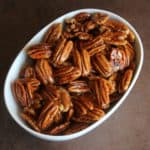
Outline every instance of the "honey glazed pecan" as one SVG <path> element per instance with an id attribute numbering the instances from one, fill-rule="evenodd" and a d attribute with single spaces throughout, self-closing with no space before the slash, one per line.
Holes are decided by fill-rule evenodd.
<path id="1" fill-rule="evenodd" d="M 16 100 L 21 107 L 22 112 L 20 113 L 23 120 L 35 131 L 50 135 L 64 135 L 76 133 L 88 127 L 88 126 L 102 118 L 112 105 L 112 103 L 116 103 L 120 98 L 128 89 L 132 80 L 136 66 L 135 39 L 134 33 L 124 24 L 116 20 L 111 19 L 107 14 L 82 12 L 70 18 L 65 19 L 64 23 L 57 23 L 48 28 L 43 39 L 40 43 L 33 45 L 27 50 L 27 54 L 32 63 L 29 63 L 21 70 L 19 78 L 14 81 L 12 89 Z"/>

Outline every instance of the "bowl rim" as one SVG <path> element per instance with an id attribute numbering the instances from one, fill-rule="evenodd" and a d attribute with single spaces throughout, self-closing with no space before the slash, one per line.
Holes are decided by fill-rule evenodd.
<path id="1" fill-rule="evenodd" d="M 8 112 L 15 122 L 26 131 L 34 136 L 45 140 L 52 141 L 64 141 L 74 139 L 88 133 L 94 129 L 99 126 L 107 120 L 119 107 L 124 101 L 131 91 L 131 90 L 135 84 L 136 81 L 139 76 L 140 72 L 142 68 L 144 57 L 144 50 L 143 45 L 141 39 L 139 35 L 133 26 L 127 20 L 113 12 L 107 10 L 90 8 L 83 8 L 85 9 L 80 9 L 71 11 L 64 14 L 50 22 L 36 33 L 25 45 L 18 53 L 16 57 L 14 58 L 13 62 L 9 68 L 4 84 L 4 102 Z M 23 124 L 21 120 L 20 122 L 11 111 L 7 104 L 6 98 L 7 100 L 6 90 L 7 82 L 10 73 L 11 73 L 10 71 L 15 62 L 16 58 L 18 58 L 20 53 L 25 50 L 25 49 L 36 37 L 39 33 L 49 26 L 53 25 L 52 24 L 57 22 L 57 20 L 65 18 L 68 18 L 67 15 L 73 16 L 81 12 L 90 12 L 88 13 L 98 12 L 102 13 L 107 14 L 111 17 L 113 16 L 116 19 L 122 22 L 128 26 L 133 32 L 134 33 L 136 38 L 137 38 L 137 43 L 139 44 L 139 48 L 140 54 L 139 63 L 137 66 L 137 68 L 131 83 L 128 89 L 116 104 L 106 113 L 104 117 L 103 117 L 99 120 L 88 127 L 78 132 L 68 135 L 64 135 L 58 136 L 48 135 L 41 133 L 39 133 L 35 131 L 26 125 Z"/>

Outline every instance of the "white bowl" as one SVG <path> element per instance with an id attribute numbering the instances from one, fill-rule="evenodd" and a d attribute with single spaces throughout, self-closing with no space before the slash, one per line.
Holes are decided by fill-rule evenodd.
<path id="1" fill-rule="evenodd" d="M 88 133 L 98 126 L 99 126 L 111 116 L 119 107 L 124 101 L 131 91 L 138 77 L 142 67 L 144 55 L 143 52 L 143 46 L 139 35 L 131 24 L 121 17 L 111 12 L 105 10 L 97 9 L 82 9 L 74 11 L 73 11 L 66 14 L 58 18 L 46 26 L 31 39 L 20 52 L 14 61 L 10 68 L 5 81 L 4 88 L 4 92 L 5 104 L 9 113 L 16 122 L 18 124 L 24 129 L 31 134 L 39 138 L 50 141 L 64 141 L 76 138 Z M 119 101 L 113 106 L 105 116 L 85 129 L 76 133 L 70 135 L 54 136 L 39 133 L 31 129 L 21 118 L 19 114 L 19 107 L 13 95 L 11 87 L 13 81 L 17 78 L 22 67 L 26 61 L 27 57 L 26 52 L 27 48 L 32 45 L 40 42 L 43 36 L 47 30 L 53 23 L 62 22 L 64 21 L 64 19 L 72 17 L 81 12 L 86 12 L 93 13 L 98 12 L 108 14 L 110 17 L 120 21 L 127 25 L 133 32 L 135 34 L 136 40 L 135 44 L 136 48 L 135 47 L 136 53 L 137 65 L 135 73 L 132 81 L 129 88 Z"/>

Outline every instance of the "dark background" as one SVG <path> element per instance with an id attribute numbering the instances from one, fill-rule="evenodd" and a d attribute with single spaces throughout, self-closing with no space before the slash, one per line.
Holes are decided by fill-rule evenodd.
<path id="1" fill-rule="evenodd" d="M 132 0 L 53 0 L 30 0 L 32 1 L 24 0 L 0 0 L 0 88 L 0 94 L 1 98 L 0 103 L 0 150 L 33 150 L 48 149 L 55 150 L 59 149 L 64 150 L 150 150 L 150 101 L 149 97 L 150 89 L 150 64 L 149 60 L 150 56 L 150 0 L 140 0 L 136 1 Z M 38 31 L 54 19 L 70 11 L 81 8 L 98 8 L 112 11 L 120 15 L 129 21 L 138 31 L 143 41 L 145 54 L 145 59 L 143 68 L 140 77 L 131 93 L 123 104 L 113 116 L 100 126 L 90 133 L 80 138 L 66 142 L 57 143 L 44 141 L 36 138 L 28 134 L 15 123 L 9 115 L 4 105 L 3 92 L 3 85 L 6 74 L 10 66 L 17 54 L 29 39 Z"/>

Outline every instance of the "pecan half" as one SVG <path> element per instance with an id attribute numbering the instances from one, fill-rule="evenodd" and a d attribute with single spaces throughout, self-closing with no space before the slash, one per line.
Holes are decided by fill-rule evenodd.
<path id="1" fill-rule="evenodd" d="M 60 23 L 56 23 L 58 24 L 54 24 L 49 28 L 44 37 L 43 42 L 52 44 L 52 45 L 60 38 L 62 31 L 62 24 Z"/>
<path id="2" fill-rule="evenodd" d="M 112 74 L 112 76 L 110 76 L 107 83 L 108 83 L 109 91 L 110 95 L 116 92 L 117 92 L 117 73 L 113 73 L 115 74 Z"/>
<path id="3" fill-rule="evenodd" d="M 80 131 L 88 127 L 89 125 L 85 123 L 73 123 L 75 124 L 71 124 L 68 129 L 63 132 L 64 135 L 72 134 Z"/>
<path id="4" fill-rule="evenodd" d="M 131 82 L 133 75 L 133 70 L 131 69 L 127 69 L 129 70 L 126 70 L 122 77 L 122 78 L 119 84 L 119 93 L 121 93 L 125 92 L 128 88 Z"/>
<path id="5" fill-rule="evenodd" d="M 92 38 L 94 39 L 92 39 L 86 42 L 80 42 L 80 47 L 81 49 L 85 49 L 88 50 L 88 51 L 101 45 L 104 43 L 103 39 L 101 35 L 97 36 Z"/>
<path id="6" fill-rule="evenodd" d="M 58 135 L 64 131 L 69 127 L 70 122 L 66 122 L 66 123 L 61 124 L 55 127 L 49 131 L 45 132 L 48 134 L 54 135 Z"/>
<path id="7" fill-rule="evenodd" d="M 89 40 L 91 37 L 91 35 L 85 32 L 77 32 L 73 35 L 76 37 L 78 37 L 79 40 Z"/>
<path id="8" fill-rule="evenodd" d="M 54 120 L 54 118 L 58 112 L 59 109 L 58 106 L 51 102 L 49 105 L 44 108 L 43 109 L 39 117 L 38 125 L 40 128 L 40 129 L 44 130 L 51 126 Z"/>
<path id="9" fill-rule="evenodd" d="M 79 102 L 81 101 L 77 100 L 77 98 L 75 99 L 73 99 L 73 103 L 76 115 L 78 116 L 87 114 L 87 110 L 86 106 Z"/>
<path id="10" fill-rule="evenodd" d="M 78 68 L 71 66 L 73 67 L 69 66 L 66 66 L 66 67 L 58 69 L 57 71 L 57 75 L 56 75 L 55 76 L 58 84 L 62 85 L 63 84 L 69 83 L 74 80 L 75 80 L 80 77 L 81 73 L 81 72 Z M 55 73 L 56 74 L 56 71 Z"/>
<path id="11" fill-rule="evenodd" d="M 22 71 L 21 69 L 20 75 L 21 77 L 26 78 L 35 78 L 36 76 L 36 74 L 34 68 L 30 66 L 26 66 L 25 69 L 24 67 Z"/>
<path id="12" fill-rule="evenodd" d="M 15 97 L 17 101 L 17 103 L 18 101 L 20 105 L 21 103 L 21 106 L 28 106 L 29 104 L 27 97 L 26 91 L 24 86 L 22 82 L 20 81 L 22 80 L 16 80 L 13 84 L 13 92 Z"/>
<path id="13" fill-rule="evenodd" d="M 59 90 L 60 98 L 60 102 L 61 104 L 60 109 L 62 112 L 66 112 L 70 110 L 69 109 L 72 107 L 72 103 L 70 95 L 67 91 L 68 90 L 63 89 L 65 88 L 60 88 Z"/>
<path id="14" fill-rule="evenodd" d="M 43 90 L 41 92 L 42 96 L 47 100 L 52 101 L 58 100 L 59 98 L 59 89 L 54 85 L 50 83 L 48 84 L 47 84 Z"/>
<path id="15" fill-rule="evenodd" d="M 74 64 L 79 68 L 82 74 L 82 76 L 86 76 L 90 73 L 91 69 L 91 64 L 89 52 L 84 49 L 80 51 L 82 52 L 79 52 L 76 48 L 73 53 Z"/>
<path id="16" fill-rule="evenodd" d="M 78 93 L 82 93 L 89 92 L 90 91 L 90 87 L 89 89 L 87 82 L 86 84 L 86 81 L 78 80 L 77 80 L 70 82 L 70 84 L 68 86 L 68 90 L 69 92 Z"/>
<path id="17" fill-rule="evenodd" d="M 29 95 L 32 100 L 33 98 L 33 93 L 39 88 L 40 82 L 40 81 L 35 78 L 25 78 L 27 79 L 23 79 L 24 84 L 26 84 Z"/>
<path id="18" fill-rule="evenodd" d="M 44 84 L 53 83 L 54 81 L 53 76 L 52 69 L 48 62 L 49 61 L 45 59 L 41 59 L 37 61 L 35 67 L 36 72 L 39 78 L 43 83 Z"/>
<path id="19" fill-rule="evenodd" d="M 102 54 L 100 53 L 101 54 L 96 54 L 95 57 L 94 56 L 92 63 L 93 61 L 93 65 L 98 72 L 104 77 L 109 77 L 112 73 L 113 72 L 112 67 L 110 63 L 106 57 Z"/>
<path id="20" fill-rule="evenodd" d="M 66 41 L 66 39 L 64 38 L 62 39 L 61 39 L 56 47 L 55 51 L 54 52 L 52 61 L 54 66 L 56 66 L 60 65 L 68 59 L 73 47 L 73 43 L 70 39 L 70 41 Z"/>
<path id="21" fill-rule="evenodd" d="M 21 113 L 21 116 L 23 119 L 24 120 L 35 130 L 38 132 L 40 132 L 40 130 L 36 123 L 36 121 L 30 116 L 24 113 Z"/>
<path id="22" fill-rule="evenodd" d="M 98 108 L 94 108 L 93 110 L 88 112 L 86 115 L 82 115 L 77 117 L 74 116 L 72 119 L 76 122 L 85 123 L 89 123 L 87 124 L 92 123 L 98 120 L 102 117 L 103 117 L 105 113 L 104 112 L 103 110 Z"/>
<path id="23" fill-rule="evenodd" d="M 129 59 L 128 61 L 127 55 L 126 57 L 127 51 L 125 54 L 125 51 L 121 48 L 113 48 L 111 51 L 110 55 L 110 59 L 114 73 L 115 72 L 119 70 L 122 70 L 129 65 L 130 61 Z"/>
<path id="24" fill-rule="evenodd" d="M 105 109 L 109 107 L 110 100 L 109 93 L 110 95 L 109 90 L 109 89 L 108 85 L 107 80 L 104 79 L 104 78 L 100 78 L 94 81 L 94 86 L 93 88 L 95 89 L 93 89 L 95 93 L 98 105 L 102 108 Z"/>
<path id="25" fill-rule="evenodd" d="M 89 19 L 91 15 L 90 14 L 86 12 L 84 12 L 77 14 L 74 18 L 79 22 L 83 22 Z"/>
<path id="26" fill-rule="evenodd" d="M 97 13 L 95 13 L 94 15 L 93 13 L 92 20 L 99 25 L 102 25 L 103 24 L 108 20 L 109 16 L 105 14 Z"/>
<path id="27" fill-rule="evenodd" d="M 43 44 L 38 44 L 33 46 L 28 50 L 27 54 L 33 59 L 40 59 L 49 58 L 51 56 L 50 45 L 46 43 L 41 43 Z"/>

